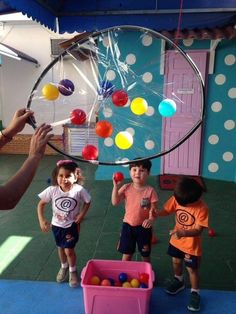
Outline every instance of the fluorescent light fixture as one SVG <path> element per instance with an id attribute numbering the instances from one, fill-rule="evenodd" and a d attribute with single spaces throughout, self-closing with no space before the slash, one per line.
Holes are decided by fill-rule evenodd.
<path id="1" fill-rule="evenodd" d="M 0 43 L 0 54 L 13 58 L 18 60 L 22 60 L 21 59 L 18 55 L 17 53 L 16 53 L 11 49 L 4 45 Z"/>
<path id="2" fill-rule="evenodd" d="M 36 64 L 36 66 L 39 66 L 39 64 L 37 60 L 20 51 L 5 44 L 1 43 L 0 44 L 0 54 L 15 59 L 19 60 L 23 60 Z"/>

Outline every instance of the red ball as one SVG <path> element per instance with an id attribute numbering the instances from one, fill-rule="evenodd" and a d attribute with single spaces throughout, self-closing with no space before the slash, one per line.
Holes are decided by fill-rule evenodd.
<path id="1" fill-rule="evenodd" d="M 209 237 L 213 237 L 216 236 L 215 230 L 211 228 L 210 229 L 209 227 L 208 232 Z"/>
<path id="2" fill-rule="evenodd" d="M 103 279 L 101 282 L 101 286 L 111 286 L 111 283 L 109 279 Z"/>
<path id="3" fill-rule="evenodd" d="M 79 109 L 74 109 L 71 113 L 70 115 L 71 123 L 76 125 L 80 125 L 85 123 L 86 119 L 86 114 L 83 110 Z"/>
<path id="4" fill-rule="evenodd" d="M 114 178 L 115 182 L 120 182 L 124 180 L 124 176 L 122 172 L 117 172 L 114 174 Z"/>
<path id="5" fill-rule="evenodd" d="M 111 136 L 112 132 L 113 132 L 113 128 L 111 123 L 105 120 L 102 120 L 96 123 L 96 125 L 95 130 L 97 135 L 104 138 Z"/>
<path id="6" fill-rule="evenodd" d="M 149 274 L 145 273 L 141 273 L 140 275 L 139 273 L 139 280 L 141 283 L 148 284 L 149 278 Z"/>
<path id="7" fill-rule="evenodd" d="M 128 101 L 128 95 L 125 91 L 121 90 L 119 90 L 115 91 L 112 95 L 112 101 L 114 105 L 121 107 L 126 105 Z"/>
<path id="8" fill-rule="evenodd" d="M 98 149 L 93 145 L 87 144 L 89 145 L 84 146 L 83 150 L 82 151 L 82 157 L 86 160 L 96 160 L 98 157 Z"/>

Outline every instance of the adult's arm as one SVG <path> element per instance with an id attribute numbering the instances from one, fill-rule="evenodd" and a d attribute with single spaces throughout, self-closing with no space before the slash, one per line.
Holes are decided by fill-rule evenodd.
<path id="1" fill-rule="evenodd" d="M 48 140 L 54 135 L 49 133 L 52 129 L 50 125 L 43 124 L 36 129 L 31 139 L 29 152 L 28 156 L 20 168 L 13 177 L 8 180 L 4 185 L 0 186 L 0 210 L 4 210 L 13 209 L 17 204 L 20 200 L 26 191 L 33 179 L 38 167 L 41 160 L 44 154 Z M 19 132 L 21 126 L 18 125 L 17 127 L 13 125 L 9 132 L 3 135 L 13 136 L 14 132 Z M 24 125 L 24 122 L 21 124 Z"/>

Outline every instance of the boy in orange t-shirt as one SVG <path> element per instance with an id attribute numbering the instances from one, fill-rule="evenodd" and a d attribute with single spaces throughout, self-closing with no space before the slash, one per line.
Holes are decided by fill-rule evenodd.
<path id="1" fill-rule="evenodd" d="M 202 253 L 201 239 L 201 235 L 204 229 L 208 227 L 208 208 L 201 198 L 203 192 L 203 188 L 197 181 L 192 178 L 183 176 L 178 181 L 174 189 L 174 194 L 164 205 L 164 209 L 160 211 L 156 212 L 154 216 L 164 216 L 172 214 L 175 214 L 175 225 L 174 229 L 170 231 L 170 239 L 168 253 L 172 258 L 172 261 L 174 273 L 174 278 L 173 280 L 166 289 L 166 292 L 173 295 L 184 289 L 185 287 L 183 275 L 183 262 L 184 262 L 189 275 L 191 286 L 191 290 L 190 301 L 187 308 L 191 311 L 200 311 L 199 278 L 200 261 Z"/>
<path id="2" fill-rule="evenodd" d="M 121 182 L 116 182 L 113 175 L 112 205 L 117 205 L 124 201 L 125 203 L 125 213 L 118 247 L 118 251 L 122 253 L 122 260 L 129 261 L 131 260 L 136 248 L 136 243 L 143 260 L 143 261 L 150 262 L 152 231 L 152 227 L 154 219 L 152 212 L 156 212 L 158 198 L 156 192 L 153 187 L 147 185 L 147 181 L 150 171 L 152 165 L 150 160 L 136 160 L 129 165 L 130 175 L 132 182 L 119 187 Z"/>

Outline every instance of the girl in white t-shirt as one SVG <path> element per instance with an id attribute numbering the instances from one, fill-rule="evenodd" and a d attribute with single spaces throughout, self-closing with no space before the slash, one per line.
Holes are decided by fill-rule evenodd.
<path id="1" fill-rule="evenodd" d="M 40 227 L 43 232 L 47 232 L 52 229 L 58 249 L 58 253 L 61 264 L 61 267 L 56 278 L 57 282 L 65 282 L 68 278 L 68 272 L 69 274 L 69 286 L 74 287 L 78 286 L 79 281 L 77 272 L 75 246 L 78 241 L 79 237 L 80 224 L 85 216 L 89 208 L 91 200 L 91 196 L 81 184 L 83 183 L 83 178 L 80 170 L 76 162 L 69 160 L 59 160 L 52 174 L 52 185 L 47 188 L 38 195 L 40 199 L 37 208 L 38 216 Z M 47 203 L 51 203 L 53 213 L 51 223 L 47 221 L 44 215 L 45 209 Z"/>

